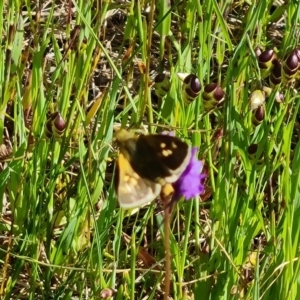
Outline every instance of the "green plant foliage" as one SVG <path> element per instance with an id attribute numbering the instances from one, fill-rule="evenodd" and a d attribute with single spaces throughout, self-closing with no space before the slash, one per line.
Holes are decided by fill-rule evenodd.
<path id="1" fill-rule="evenodd" d="M 300 299 L 300 228 L 299 224 L 300 208 L 300 133 L 299 100 L 300 75 L 299 27 L 300 5 L 298 1 L 286 1 L 282 4 L 272 1 L 165 1 L 31 1 L 0 1 L 0 200 L 0 299 L 98 299 L 112 297 L 116 299 L 262 299 Z M 165 293 L 165 262 L 166 256 L 163 207 L 159 199 L 139 209 L 125 211 L 119 207 L 114 188 L 115 163 L 118 153 L 113 134 L 121 128 L 144 133 L 172 132 L 187 143 L 199 148 L 198 158 L 203 161 L 206 175 L 205 191 L 201 196 L 189 201 L 182 199 L 174 205 L 170 217 L 171 288 L 169 297 Z M 193 74 L 199 87 L 188 100 L 182 92 L 194 87 L 191 81 L 185 87 L 177 74 Z"/>

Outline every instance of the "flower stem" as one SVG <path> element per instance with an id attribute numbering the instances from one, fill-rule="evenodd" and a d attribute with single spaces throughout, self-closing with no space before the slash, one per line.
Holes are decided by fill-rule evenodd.
<path id="1" fill-rule="evenodd" d="M 170 288 L 171 268 L 171 264 L 170 243 L 170 225 L 169 227 L 170 219 L 170 205 L 171 204 L 166 201 L 164 201 L 164 216 L 165 214 L 164 221 L 164 234 L 165 254 L 165 285 L 164 296 L 164 300 L 168 300 L 169 298 Z"/>

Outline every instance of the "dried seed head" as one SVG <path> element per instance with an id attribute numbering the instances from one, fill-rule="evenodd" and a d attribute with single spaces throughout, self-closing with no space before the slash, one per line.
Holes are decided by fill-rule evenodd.
<path id="1" fill-rule="evenodd" d="M 288 56 L 285 61 L 285 67 L 292 72 L 298 68 L 299 64 L 298 52 L 295 50 L 293 50 Z"/>

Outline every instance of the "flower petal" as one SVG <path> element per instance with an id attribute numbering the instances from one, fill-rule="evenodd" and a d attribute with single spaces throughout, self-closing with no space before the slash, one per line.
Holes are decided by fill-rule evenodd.
<path id="1" fill-rule="evenodd" d="M 185 170 L 180 177 L 174 184 L 174 188 L 175 192 L 173 197 L 173 201 L 177 201 L 183 195 L 187 200 L 195 197 L 202 194 L 204 191 L 204 182 L 207 174 L 202 173 L 203 167 L 203 163 L 197 159 L 196 155 L 198 151 L 198 148 L 194 147 L 192 150 L 191 160 Z"/>

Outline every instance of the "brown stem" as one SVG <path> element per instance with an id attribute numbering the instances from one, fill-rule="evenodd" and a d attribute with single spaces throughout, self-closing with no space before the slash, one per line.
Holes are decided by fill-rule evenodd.
<path id="1" fill-rule="evenodd" d="M 170 291 L 170 287 L 171 269 L 171 263 L 170 242 L 170 225 L 169 227 L 170 221 L 170 208 L 168 204 L 169 203 L 164 203 L 164 234 L 165 254 L 165 283 L 164 300 L 168 300 Z"/>

